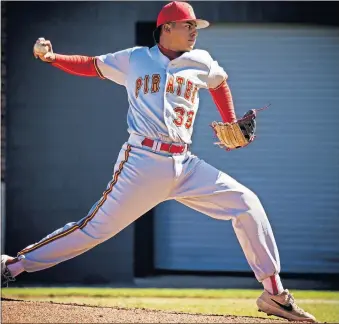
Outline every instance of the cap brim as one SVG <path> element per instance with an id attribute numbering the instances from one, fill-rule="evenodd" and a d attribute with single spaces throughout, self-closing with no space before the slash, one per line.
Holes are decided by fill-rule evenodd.
<path id="1" fill-rule="evenodd" d="M 197 24 L 197 29 L 201 29 L 206 28 L 211 24 L 208 21 L 199 19 L 196 19 L 195 21 Z"/>
<path id="2" fill-rule="evenodd" d="M 208 21 L 200 19 L 194 19 L 190 20 L 185 19 L 181 20 L 176 20 L 173 22 L 178 22 L 191 21 L 195 21 L 197 25 L 197 27 L 195 28 L 200 29 L 206 28 L 211 24 Z"/>

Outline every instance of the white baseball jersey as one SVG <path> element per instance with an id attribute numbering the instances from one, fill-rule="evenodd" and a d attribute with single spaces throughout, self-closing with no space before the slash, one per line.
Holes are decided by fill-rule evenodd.
<path id="1" fill-rule="evenodd" d="M 180 142 L 191 144 L 191 139 L 193 127 L 199 104 L 198 90 L 203 89 L 214 88 L 221 84 L 227 77 L 226 73 L 210 55 L 207 51 L 194 49 L 171 61 L 159 50 L 158 45 L 151 48 L 145 47 L 135 47 L 110 54 L 102 55 L 97 57 L 97 66 L 104 77 L 126 87 L 128 95 L 129 107 L 127 118 L 128 132 L 155 139 L 171 142 Z"/>

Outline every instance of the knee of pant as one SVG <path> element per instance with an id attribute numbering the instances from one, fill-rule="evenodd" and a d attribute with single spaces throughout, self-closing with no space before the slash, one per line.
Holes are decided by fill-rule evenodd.
<path id="1" fill-rule="evenodd" d="M 243 192 L 242 198 L 244 202 L 248 209 L 258 208 L 259 207 L 261 208 L 262 206 L 260 201 L 258 197 L 254 192 L 247 188 L 245 188 L 245 189 Z"/>

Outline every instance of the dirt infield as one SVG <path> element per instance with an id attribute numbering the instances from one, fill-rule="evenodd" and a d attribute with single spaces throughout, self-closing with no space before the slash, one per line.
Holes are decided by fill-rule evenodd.
<path id="1" fill-rule="evenodd" d="M 73 304 L 62 304 L 50 302 L 38 302 L 7 299 L 2 299 L 2 323 L 265 323 L 286 322 L 286 321 L 274 319 L 267 319 L 256 317 L 223 316 L 219 315 L 209 315 L 181 313 L 143 309 L 130 309 L 114 307 L 102 307 Z"/>

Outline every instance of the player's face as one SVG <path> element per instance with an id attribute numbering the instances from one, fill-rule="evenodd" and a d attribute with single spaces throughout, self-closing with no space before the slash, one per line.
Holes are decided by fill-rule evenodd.
<path id="1" fill-rule="evenodd" d="M 171 25 L 171 30 L 170 34 L 171 40 L 171 46 L 173 50 L 180 51 L 189 51 L 193 49 L 196 42 L 196 40 L 198 33 L 196 27 L 196 23 L 193 21 L 188 21 L 184 22 L 175 22 L 177 23 Z"/>

